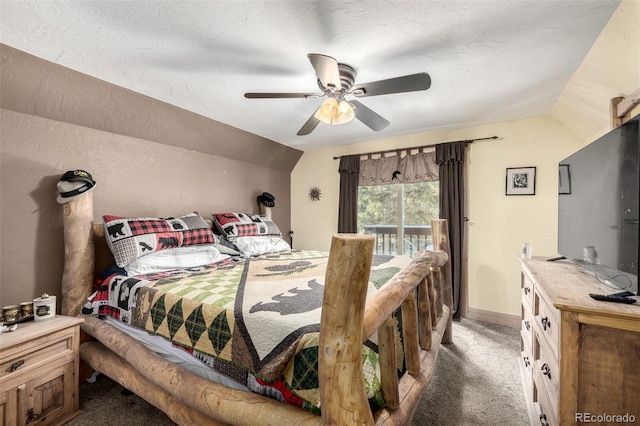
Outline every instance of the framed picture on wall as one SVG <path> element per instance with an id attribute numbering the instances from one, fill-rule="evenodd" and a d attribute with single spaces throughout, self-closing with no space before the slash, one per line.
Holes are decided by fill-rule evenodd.
<path id="1" fill-rule="evenodd" d="M 559 194 L 571 194 L 571 183 L 570 168 L 568 164 L 560 164 L 559 167 Z"/>
<path id="2" fill-rule="evenodd" d="M 536 167 L 522 167 L 518 168 L 506 168 L 506 195 L 535 195 L 535 181 Z"/>

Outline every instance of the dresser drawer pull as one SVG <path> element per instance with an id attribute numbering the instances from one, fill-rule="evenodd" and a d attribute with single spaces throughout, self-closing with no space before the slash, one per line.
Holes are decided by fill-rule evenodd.
<path id="1" fill-rule="evenodd" d="M 542 318 L 541 319 L 541 323 L 543 330 L 547 330 L 550 329 L 551 323 L 548 318 L 549 317 L 544 317 Z"/>
<path id="2" fill-rule="evenodd" d="M 550 380 L 551 378 L 551 373 L 549 365 L 546 363 L 544 363 L 541 368 L 543 375 L 547 376 Z"/>
<path id="3" fill-rule="evenodd" d="M 35 413 L 34 412 L 33 408 L 29 408 L 26 413 L 26 424 L 28 424 L 32 421 L 37 420 L 39 419 L 40 415 Z"/>
<path id="4" fill-rule="evenodd" d="M 528 295 L 530 292 L 531 291 L 529 287 L 524 287 L 523 290 L 525 295 Z"/>
<path id="5" fill-rule="evenodd" d="M 10 366 L 10 372 L 14 372 L 20 368 L 24 363 L 24 360 L 20 360 L 15 362 Z"/>
<path id="6" fill-rule="evenodd" d="M 539 417 L 541 425 L 544 426 L 548 426 L 549 424 L 548 422 L 545 414 L 541 414 Z"/>
<path id="7" fill-rule="evenodd" d="M 523 359 L 525 367 L 529 367 L 530 363 L 529 358 L 528 356 L 524 356 Z"/>
<path id="8" fill-rule="evenodd" d="M 530 331 L 531 327 L 530 322 L 527 320 L 525 320 L 524 322 L 525 328 L 528 330 L 526 331 Z"/>

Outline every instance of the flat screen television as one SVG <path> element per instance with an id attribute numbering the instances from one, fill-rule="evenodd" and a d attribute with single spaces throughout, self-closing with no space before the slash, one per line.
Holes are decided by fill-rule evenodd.
<path id="1" fill-rule="evenodd" d="M 558 251 L 560 255 L 577 261 L 604 283 L 612 288 L 611 294 L 628 292 L 638 295 L 638 273 L 640 232 L 638 223 L 639 215 L 640 171 L 639 128 L 640 116 L 635 118 L 616 128 L 559 162 L 558 227 Z"/>

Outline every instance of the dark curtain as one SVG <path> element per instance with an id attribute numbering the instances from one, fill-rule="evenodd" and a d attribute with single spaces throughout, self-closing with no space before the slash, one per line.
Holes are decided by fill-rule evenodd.
<path id="1" fill-rule="evenodd" d="M 462 271 L 464 230 L 464 201 L 465 197 L 464 190 L 465 185 L 464 178 L 464 165 L 467 142 L 455 142 L 436 145 L 436 162 L 439 167 L 440 218 L 448 221 L 451 256 L 451 268 L 453 292 L 453 318 L 460 318 L 460 295 Z"/>
<path id="2" fill-rule="evenodd" d="M 338 233 L 357 233 L 358 201 L 358 187 L 360 167 L 360 155 L 341 156 L 339 165 L 340 183 L 338 223 Z"/>

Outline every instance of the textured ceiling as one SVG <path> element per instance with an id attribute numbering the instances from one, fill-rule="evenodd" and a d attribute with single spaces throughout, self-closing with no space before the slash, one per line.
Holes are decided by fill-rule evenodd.
<path id="1" fill-rule="evenodd" d="M 1 42 L 25 52 L 301 150 L 344 144 L 404 134 L 513 120 L 547 114 L 620 2 L 611 0 L 535 1 L 232 1 L 0 1 Z M 319 92 L 315 74 L 306 54 L 322 52 L 356 68 L 356 84 L 421 72 L 429 73 L 433 85 L 426 91 L 361 98 L 361 102 L 392 123 L 381 132 L 374 132 L 357 120 L 343 125 L 319 125 L 311 135 L 296 136 L 298 130 L 319 105 L 322 99 L 245 99 L 244 92 Z"/>

